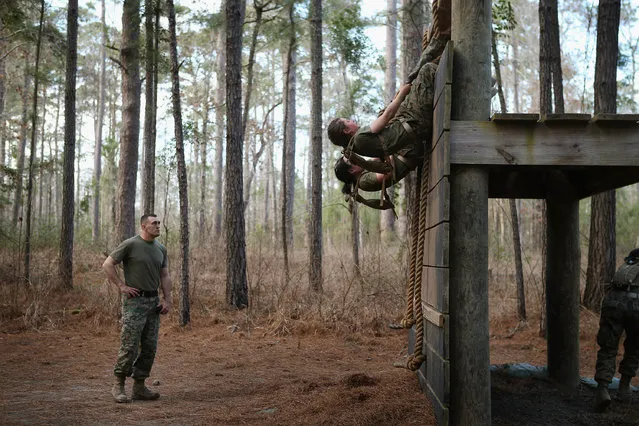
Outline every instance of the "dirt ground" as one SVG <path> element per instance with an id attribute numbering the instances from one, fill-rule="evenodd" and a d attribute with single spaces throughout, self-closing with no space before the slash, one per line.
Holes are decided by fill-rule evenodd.
<path id="1" fill-rule="evenodd" d="M 44 332 L 0 330 L 0 364 L 4 367 L 0 385 L 0 425 L 76 424 L 267 425 L 435 425 L 432 408 L 420 390 L 414 373 L 392 367 L 406 352 L 406 331 L 381 330 L 338 336 L 322 333 L 278 337 L 259 326 L 246 331 L 239 326 L 220 323 L 183 330 L 165 320 L 161 333 L 158 356 L 149 383 L 163 395 L 158 401 L 115 404 L 109 393 L 112 382 L 112 370 L 119 340 L 117 327 L 91 328 L 80 322 Z M 636 391 L 631 404 L 614 403 L 607 413 L 594 413 L 591 408 L 595 391 L 584 386 L 573 392 L 562 392 L 552 384 L 539 379 L 515 379 L 494 374 L 492 382 L 492 418 L 495 425 L 639 425 L 639 396 Z M 491 337 L 491 363 L 528 362 L 535 365 L 545 365 L 545 342 L 530 328 L 509 337 Z M 592 377 L 596 344 L 582 342 L 582 371 Z"/>

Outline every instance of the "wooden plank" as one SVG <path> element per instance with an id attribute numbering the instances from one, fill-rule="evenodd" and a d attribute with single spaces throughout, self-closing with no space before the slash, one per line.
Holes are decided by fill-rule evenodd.
<path id="1" fill-rule="evenodd" d="M 438 182 L 437 182 L 435 187 L 431 189 L 428 195 L 428 200 L 426 216 L 426 225 L 428 229 L 444 221 L 449 221 L 449 211 L 450 185 L 447 177 L 445 177 Z"/>
<path id="2" fill-rule="evenodd" d="M 425 248 L 424 265 L 429 266 L 448 267 L 449 227 L 449 222 L 443 222 L 431 228 L 427 229 L 425 239 Z"/>
<path id="3" fill-rule="evenodd" d="M 426 378 L 428 385 L 432 390 L 437 399 L 444 405 L 448 405 L 450 398 L 450 361 L 444 359 L 431 348 L 427 346 L 424 351 L 426 358 Z"/>
<path id="4" fill-rule="evenodd" d="M 562 114 L 540 114 L 540 122 L 590 122 L 591 118 L 590 114 L 568 113 Z"/>
<path id="5" fill-rule="evenodd" d="M 433 113 L 433 142 L 437 143 L 440 139 L 443 132 L 450 129 L 451 101 L 451 93 L 452 89 L 450 85 L 446 85 L 443 91 L 443 95 L 435 105 Z"/>
<path id="6" fill-rule="evenodd" d="M 435 75 L 435 86 L 436 90 L 434 96 L 436 100 L 439 97 L 441 92 L 437 92 L 438 87 L 440 91 L 446 85 L 452 84 L 453 57 L 454 53 L 454 41 L 449 41 L 446 46 L 440 58 L 440 59 L 437 71 Z"/>
<path id="7" fill-rule="evenodd" d="M 429 189 L 433 188 L 444 176 L 450 175 L 450 132 L 444 132 L 441 138 L 433 148 L 430 159 L 429 168 Z"/>
<path id="8" fill-rule="evenodd" d="M 444 314 L 449 314 L 449 268 L 445 268 L 429 266 L 425 266 L 422 275 L 422 300 L 424 301 L 438 311 Z"/>
<path id="9" fill-rule="evenodd" d="M 496 113 L 491 117 L 491 121 L 496 122 L 494 123 L 509 122 L 535 123 L 538 122 L 540 118 L 540 114 L 515 113 Z"/>
<path id="10" fill-rule="evenodd" d="M 639 125 L 639 114 L 623 114 L 601 113 L 597 113 L 592 118 L 590 122 L 605 126 L 628 126 L 630 127 Z"/>
<path id="11" fill-rule="evenodd" d="M 444 318 L 443 314 L 427 304 L 422 303 L 422 313 L 425 320 L 430 323 L 438 327 L 444 327 Z"/>
<path id="12" fill-rule="evenodd" d="M 448 315 L 442 314 L 444 318 L 444 326 L 440 327 L 435 325 L 430 322 L 425 322 L 425 340 L 427 345 L 429 346 L 444 359 L 448 359 L 449 357 L 448 345 L 449 339 L 449 319 Z"/>
<path id="13" fill-rule="evenodd" d="M 426 395 L 431 402 L 436 419 L 438 426 L 448 426 L 450 417 L 448 405 L 444 405 L 435 395 L 432 389 L 427 383 L 425 387 L 424 387 Z"/>
<path id="14" fill-rule="evenodd" d="M 639 162 L 639 129 L 632 127 L 613 128 L 594 124 L 576 125 L 569 123 L 557 124 L 550 126 L 544 123 L 538 123 L 534 126 L 500 125 L 486 121 L 452 121 L 450 133 L 451 144 L 450 155 L 450 164 L 499 165 L 589 166 L 636 166 Z"/>

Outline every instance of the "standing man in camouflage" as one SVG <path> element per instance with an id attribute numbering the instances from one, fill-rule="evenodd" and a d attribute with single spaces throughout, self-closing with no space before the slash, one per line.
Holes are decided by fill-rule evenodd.
<path id="1" fill-rule="evenodd" d="M 598 383 L 598 389 L 596 394 L 595 407 L 598 411 L 603 411 L 610 405 L 611 401 L 608 389 L 614 375 L 619 342 L 621 335 L 625 330 L 626 336 L 624 343 L 624 355 L 619 367 L 619 372 L 621 376 L 619 387 L 619 399 L 626 402 L 632 398 L 630 381 L 636 374 L 639 363 L 639 249 L 633 249 L 624 260 L 624 264 L 615 273 L 611 287 L 606 294 L 602 303 L 600 326 L 597 337 L 597 342 L 600 347 L 597 356 L 595 379 Z"/>
<path id="2" fill-rule="evenodd" d="M 156 353 L 160 322 L 159 315 L 168 313 L 172 306 L 172 285 L 168 269 L 168 260 L 166 248 L 156 240 L 160 233 L 160 222 L 155 214 L 146 214 L 141 217 L 139 234 L 122 242 L 104 262 L 103 268 L 110 282 L 117 286 L 123 297 L 122 316 L 121 344 L 114 370 L 116 381 L 112 390 L 112 395 L 117 403 L 131 402 L 125 391 L 125 380 L 129 375 L 134 379 L 132 399 L 143 400 L 156 400 L 160 395 L 145 386 L 145 380 L 150 374 Z M 115 266 L 122 261 L 124 268 L 124 280 L 120 279 Z M 161 304 L 158 291 L 161 286 L 164 301 Z"/>

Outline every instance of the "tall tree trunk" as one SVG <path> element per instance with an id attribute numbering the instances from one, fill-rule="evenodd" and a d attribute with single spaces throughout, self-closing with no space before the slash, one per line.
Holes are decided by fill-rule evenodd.
<path id="1" fill-rule="evenodd" d="M 65 287 L 70 288 L 74 285 L 72 273 L 73 267 L 74 217 L 75 204 L 73 195 L 74 183 L 74 171 L 76 107 L 76 88 L 77 54 L 78 10 L 78 0 L 69 0 L 67 15 L 67 57 L 65 91 L 65 114 L 64 141 L 62 210 L 59 263 L 59 277 Z"/>
<path id="2" fill-rule="evenodd" d="M 211 73 L 207 71 L 205 87 L 206 99 L 205 97 L 203 120 L 201 135 L 201 140 L 199 145 L 201 161 L 200 168 L 200 174 L 199 178 L 200 182 L 200 187 L 198 213 L 198 242 L 201 243 L 208 240 L 208 232 L 205 221 L 205 208 L 207 191 L 206 184 L 208 145 L 209 133 L 208 126 L 210 106 L 210 102 L 209 98 Z"/>
<path id="3" fill-rule="evenodd" d="M 28 125 L 28 113 L 29 87 L 31 82 L 30 73 L 30 55 L 26 54 L 25 60 L 24 76 L 22 94 L 22 115 L 16 169 L 16 188 L 13 208 L 12 225 L 17 226 L 19 218 L 22 214 L 23 181 Z"/>
<path id="4" fill-rule="evenodd" d="M 116 224 L 117 237 L 121 242 L 135 234 L 135 202 L 140 122 L 140 90 L 141 86 L 140 75 L 139 52 L 140 16 L 140 0 L 124 0 L 122 18 L 122 47 L 120 55 L 122 70 L 122 120 L 120 148 L 120 158 L 118 170 L 118 204 Z"/>
<path id="5" fill-rule="evenodd" d="M 155 0 L 145 0 L 145 48 L 146 52 L 145 73 L 145 105 L 144 128 L 144 161 L 142 185 L 143 191 L 143 212 L 146 214 L 153 213 L 155 208 L 155 156 L 156 134 L 156 100 L 154 94 L 155 83 L 154 60 L 156 53 L 154 47 L 154 40 L 156 32 L 154 28 Z"/>
<path id="6" fill-rule="evenodd" d="M 397 69 L 397 0 L 387 0 L 386 48 L 385 52 L 386 64 L 384 84 L 385 104 L 390 103 L 394 97 L 396 91 Z M 395 212 L 390 209 L 381 211 L 381 230 L 385 240 L 391 239 L 395 234 Z M 396 190 L 394 186 L 389 189 L 390 202 L 394 202 Z"/>
<path id="7" fill-rule="evenodd" d="M 45 0 L 42 0 L 40 12 L 36 51 L 34 79 L 34 87 L 32 103 L 32 115 L 31 128 L 30 151 L 28 173 L 27 196 L 26 228 L 25 233 L 25 253 L 24 260 L 25 280 L 28 284 L 30 280 L 31 238 L 32 238 L 31 231 L 33 200 L 34 162 L 36 155 L 37 116 L 38 114 L 38 98 L 40 55 L 41 49 L 45 4 Z M 69 4 L 69 16 L 68 20 L 70 21 L 72 6 Z M 75 44 L 68 49 L 75 49 Z M 75 8 L 77 20 L 77 5 Z"/>
<path id="8" fill-rule="evenodd" d="M 180 210 L 180 236 L 181 254 L 180 297 L 181 301 L 180 324 L 185 327 L 190 321 L 189 280 L 189 223 L 187 171 L 185 162 L 181 105 L 180 99 L 179 66 L 177 52 L 176 21 L 173 0 L 167 0 L 168 15 L 169 21 L 172 86 L 172 99 L 176 144 L 176 149 Z"/>
<path id="9" fill-rule="evenodd" d="M 243 145 L 242 122 L 242 86 L 241 81 L 242 27 L 244 19 L 244 6 L 242 0 L 227 0 L 225 12 L 227 25 L 226 36 L 226 54 L 227 58 L 226 71 L 227 141 L 226 151 L 225 208 L 227 288 L 226 297 L 229 304 L 237 308 L 248 307 L 248 289 L 246 265 L 245 238 L 245 226 L 243 202 L 243 186 L 242 153 Z"/>
<path id="10" fill-rule="evenodd" d="M 75 172 L 78 176 L 78 178 L 75 182 L 75 200 L 81 200 L 80 187 L 80 177 L 81 172 L 82 144 L 83 115 L 80 113 L 78 117 L 76 118 L 78 122 L 77 125 L 78 132 L 76 144 L 76 168 Z M 76 228 L 79 223 L 79 217 L 80 213 L 79 209 L 76 209 L 74 217 L 75 223 Z"/>
<path id="11" fill-rule="evenodd" d="M 349 200 L 349 209 L 351 213 L 351 241 L 353 264 L 353 272 L 354 276 L 359 277 L 361 274 L 360 258 L 359 253 L 360 243 L 359 245 L 360 235 L 359 219 L 358 210 L 358 203 L 351 197 Z"/>
<path id="12" fill-rule="evenodd" d="M 281 204 L 281 239 L 284 262 L 285 280 L 289 281 L 289 252 L 292 248 L 293 239 L 292 218 L 293 197 L 294 191 L 293 185 L 295 172 L 294 158 L 295 146 L 295 87 L 296 33 L 294 17 L 294 6 L 291 2 L 288 9 L 289 14 L 290 30 L 289 44 L 286 52 L 284 80 L 284 134 L 282 148 L 282 173 L 280 198 Z"/>
<path id="13" fill-rule="evenodd" d="M 284 112 L 284 131 L 282 165 L 282 190 L 280 195 L 282 214 L 282 239 L 285 262 L 285 270 L 288 271 L 288 252 L 293 248 L 293 216 L 295 172 L 296 118 L 296 95 L 297 41 L 296 26 L 294 18 L 294 6 L 291 2 L 289 9 L 290 35 L 286 61 L 284 88 L 285 92 L 284 101 L 285 105 Z"/>
<path id="14" fill-rule="evenodd" d="M 56 113 L 53 138 L 54 140 L 54 157 L 56 162 L 56 166 L 54 169 L 55 189 L 54 212 L 54 219 L 56 220 L 61 217 L 60 206 L 62 205 L 61 201 L 62 195 L 62 183 L 60 180 L 60 174 L 58 171 L 59 160 L 58 160 L 60 151 L 58 146 L 59 138 L 59 122 L 61 106 L 61 93 L 62 87 L 58 86 L 57 94 Z"/>
<path id="15" fill-rule="evenodd" d="M 217 241 L 222 235 L 222 215 L 223 209 L 222 196 L 223 180 L 224 172 L 223 168 L 224 132 L 224 113 L 226 109 L 225 101 L 226 83 L 225 77 L 226 67 L 226 52 L 225 41 L 226 33 L 223 27 L 218 33 L 217 48 L 218 59 L 217 64 L 217 86 L 215 98 L 216 111 L 215 116 L 216 127 L 215 174 L 214 179 L 215 183 L 214 216 L 214 235 Z M 222 10 L 227 9 L 223 0 L 222 6 Z"/>
<path id="16" fill-rule="evenodd" d="M 47 88 L 44 87 L 42 97 L 43 97 L 42 106 L 40 126 L 40 137 L 41 141 L 40 146 L 40 166 L 38 172 L 38 182 L 39 186 L 38 191 L 38 213 L 36 217 L 36 224 L 41 222 L 43 215 L 43 201 L 44 193 L 43 189 L 44 179 L 44 170 L 43 166 L 44 158 L 45 134 L 46 128 L 45 129 L 46 119 L 47 101 L 48 97 Z"/>
<path id="17" fill-rule="evenodd" d="M 310 258 L 309 281 L 311 289 L 316 292 L 321 292 L 323 288 L 322 267 L 322 145 L 322 82 L 323 78 L 322 67 L 322 58 L 323 54 L 322 43 L 322 0 L 311 0 L 311 17 L 310 21 L 311 27 L 311 154 L 312 158 L 311 181 L 312 194 L 311 205 L 311 232 L 309 250 Z"/>
<path id="18" fill-rule="evenodd" d="M 4 115 L 6 87 L 6 59 L 4 55 L 0 55 L 0 171 L 7 164 L 6 147 L 6 120 Z M 6 51 L 6 46 L 7 44 L 4 38 L 0 38 L 0 51 Z M 0 186 L 4 185 L 4 173 L 0 173 Z M 2 20 L 0 18 L 0 33 L 2 33 L 4 28 Z"/>
<path id="19" fill-rule="evenodd" d="M 610 190 L 603 193 L 594 195 L 591 200 L 591 217 L 586 284 L 583 303 L 588 308 L 595 311 L 599 311 L 603 297 L 603 283 L 610 282 L 614 274 L 616 265 L 616 199 L 615 190 Z M 620 0 L 600 0 L 598 9 L 597 30 L 597 41 L 594 90 L 595 94 L 594 113 L 616 113 L 617 82 L 616 76 L 619 51 L 618 44 L 618 35 L 620 16 Z"/>
<path id="20" fill-rule="evenodd" d="M 93 218 L 92 239 L 94 243 L 100 241 L 100 182 L 102 171 L 102 133 L 104 125 L 105 108 L 106 100 L 106 51 L 105 47 L 107 40 L 107 28 L 105 20 L 105 0 L 101 0 L 101 24 L 102 28 L 100 50 L 100 67 L 98 109 L 95 132 L 94 168 L 93 173 L 94 187 L 93 210 Z"/>
<path id="21" fill-rule="evenodd" d="M 527 317 L 526 312 L 525 292 L 523 272 L 519 219 L 516 200 L 511 198 L 509 201 L 514 254 L 515 258 L 515 265 L 518 311 L 519 321 L 526 321 Z M 503 113 L 507 112 L 506 100 L 504 95 L 500 61 L 497 47 L 496 34 L 494 30 L 492 33 L 492 56 L 501 111 Z"/>

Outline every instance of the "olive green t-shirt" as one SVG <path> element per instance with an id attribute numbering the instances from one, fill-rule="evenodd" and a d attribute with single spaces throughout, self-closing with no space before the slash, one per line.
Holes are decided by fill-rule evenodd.
<path id="1" fill-rule="evenodd" d="M 394 154 L 408 145 L 414 143 L 413 139 L 399 121 L 393 121 L 378 133 L 372 133 L 369 126 L 362 126 L 354 136 L 353 147 L 353 151 L 363 156 L 383 158 L 386 155 Z"/>
<path id="2" fill-rule="evenodd" d="M 168 258 L 166 249 L 162 244 L 157 241 L 145 241 L 141 236 L 137 235 L 122 242 L 110 255 L 115 261 L 123 263 L 125 280 L 126 285 L 145 291 L 154 291 L 159 289 L 160 283 L 160 269 L 168 267 Z"/>

